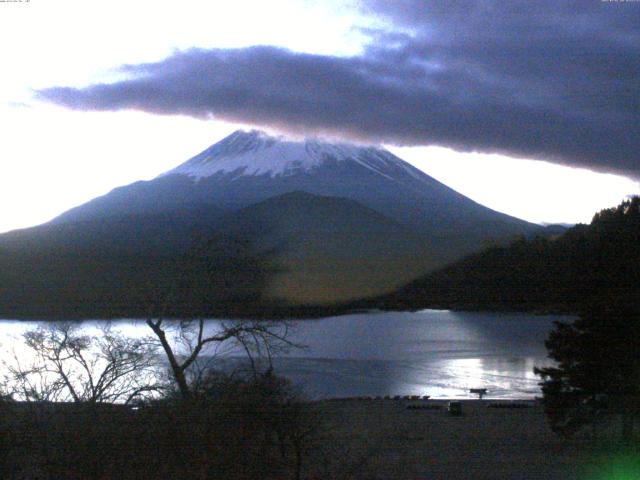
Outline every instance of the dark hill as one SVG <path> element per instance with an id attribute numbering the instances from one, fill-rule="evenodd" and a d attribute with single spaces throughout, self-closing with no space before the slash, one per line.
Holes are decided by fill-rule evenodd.
<path id="1" fill-rule="evenodd" d="M 599 298 L 627 298 L 638 303 L 640 298 L 640 198 L 636 197 L 614 208 L 604 210 L 595 215 L 590 225 L 576 225 L 554 240 L 537 237 L 529 240 L 522 238 L 506 247 L 495 247 L 470 256 L 447 267 L 410 283 L 394 293 L 379 300 L 376 305 L 385 308 L 417 309 L 431 307 L 482 310 L 545 311 L 577 312 L 580 306 Z"/>

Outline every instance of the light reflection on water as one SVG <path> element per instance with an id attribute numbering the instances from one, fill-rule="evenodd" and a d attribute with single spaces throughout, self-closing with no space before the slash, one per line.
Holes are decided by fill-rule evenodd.
<path id="1" fill-rule="evenodd" d="M 316 398 L 350 396 L 429 395 L 434 398 L 469 398 L 469 388 L 487 388 L 489 398 L 532 398 L 539 394 L 538 379 L 533 372 L 534 366 L 550 365 L 543 343 L 555 320 L 569 321 L 570 317 L 440 311 L 427 310 L 418 312 L 392 312 L 366 313 L 294 322 L 290 339 L 307 346 L 301 350 L 296 349 L 275 359 L 274 366 L 277 373 L 288 377 L 309 396 Z M 25 329 L 34 327 L 36 322 L 5 321 L 0 321 L 0 343 L 4 352 L 15 345 L 17 353 L 25 354 L 16 340 Z M 129 335 L 139 336 L 149 334 L 148 328 L 142 321 L 124 320 L 113 323 L 114 327 Z M 97 322 L 83 322 L 83 328 L 89 333 L 98 333 Z M 237 367 L 238 361 L 232 358 L 219 363 L 228 369 Z M 207 328 L 214 329 L 220 325 L 217 320 L 210 320 Z"/>

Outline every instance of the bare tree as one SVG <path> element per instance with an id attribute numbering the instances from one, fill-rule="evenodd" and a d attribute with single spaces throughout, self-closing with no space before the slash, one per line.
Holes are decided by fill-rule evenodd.
<path id="1" fill-rule="evenodd" d="M 208 373 L 217 366 L 212 361 L 225 351 L 235 350 L 245 354 L 255 378 L 258 372 L 257 358 L 266 359 L 271 369 L 273 354 L 292 347 L 299 347 L 288 338 L 290 323 L 286 321 L 252 320 L 242 320 L 207 322 L 200 316 L 215 299 L 211 297 L 211 282 L 206 281 L 218 267 L 214 259 L 223 258 L 225 262 L 243 262 L 252 265 L 263 256 L 271 255 L 270 250 L 258 256 L 254 254 L 247 255 L 247 245 L 245 239 L 215 235 L 205 240 L 196 238 L 193 246 L 184 256 L 179 270 L 167 289 L 151 288 L 154 294 L 150 299 L 150 309 L 146 320 L 169 364 L 169 371 L 182 398 L 190 398 L 198 387 L 201 380 L 209 377 Z M 167 318 L 172 304 L 200 304 L 201 309 L 195 308 L 196 314 L 186 319 L 176 320 Z M 222 252 L 217 251 L 220 241 L 225 245 Z M 257 269 L 255 274 L 259 277 L 261 270 Z M 238 271 L 237 266 L 230 270 Z"/>
<path id="2" fill-rule="evenodd" d="M 282 321 L 258 321 L 254 320 L 222 321 L 210 324 L 211 330 L 207 332 L 207 324 L 204 319 L 172 321 L 161 318 L 148 318 L 145 323 L 151 328 L 167 358 L 171 374 L 182 398 L 187 399 L 192 396 L 203 371 L 215 367 L 209 362 L 198 362 L 206 355 L 209 359 L 216 358 L 221 352 L 235 349 L 245 353 L 250 363 L 252 371 L 256 376 L 258 369 L 255 358 L 265 358 L 271 368 L 273 354 L 296 345 L 288 339 L 289 323 Z"/>
<path id="3" fill-rule="evenodd" d="M 98 335 L 93 336 L 82 333 L 75 323 L 52 323 L 26 332 L 23 336 L 26 352 L 22 355 L 14 352 L 12 362 L 5 361 L 5 367 L 8 374 L 5 379 L 5 388 L 14 396 L 25 401 L 66 401 L 96 403 L 129 403 L 156 395 L 166 388 L 154 343 L 148 338 L 130 338 L 113 330 L 110 324 L 105 324 Z"/>

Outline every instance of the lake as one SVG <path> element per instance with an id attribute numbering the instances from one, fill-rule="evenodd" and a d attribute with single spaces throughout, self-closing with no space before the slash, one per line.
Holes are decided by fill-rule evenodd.
<path id="1" fill-rule="evenodd" d="M 292 322 L 291 339 L 306 348 L 293 350 L 274 359 L 275 373 L 288 377 L 310 398 L 363 396 L 429 395 L 433 398 L 472 398 L 469 388 L 487 388 L 487 398 L 514 399 L 529 399 L 540 395 L 539 379 L 533 372 L 534 366 L 545 366 L 553 364 L 546 356 L 544 342 L 555 320 L 571 321 L 572 317 L 426 310 L 417 312 L 371 312 Z M 0 320 L 0 344 L 6 349 L 14 345 L 21 332 L 37 323 Z M 149 333 L 143 322 L 130 320 L 114 322 L 126 334 L 140 335 Z M 94 330 L 97 322 L 83 322 L 83 329 Z M 225 363 L 229 369 L 238 362 L 231 358 Z M 210 320 L 210 325 L 215 328 L 216 320 Z"/>

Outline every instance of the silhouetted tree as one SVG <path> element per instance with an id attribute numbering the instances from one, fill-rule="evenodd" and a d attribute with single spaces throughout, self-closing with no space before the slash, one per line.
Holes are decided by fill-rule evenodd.
<path id="1" fill-rule="evenodd" d="M 571 435 L 584 426 L 596 421 L 599 413 L 606 412 L 622 415 L 623 421 L 621 434 L 623 441 L 630 441 L 633 436 L 633 425 L 640 400 L 640 309 L 638 305 L 618 295 L 619 291 L 600 298 L 598 302 L 586 307 L 577 320 L 572 323 L 557 322 L 546 343 L 550 358 L 556 360 L 558 366 L 535 370 L 543 379 L 542 386 L 545 408 L 553 430 L 564 435 Z"/>
<path id="2" fill-rule="evenodd" d="M 81 333 L 79 325 L 70 323 L 51 323 L 23 333 L 25 351 L 19 352 L 14 350 L 13 359 L 4 362 L 7 373 L 4 380 L 6 392 L 23 401 L 66 401 L 94 403 L 130 403 L 162 392 L 166 387 L 160 366 L 157 361 L 156 346 L 147 338 L 131 338 L 114 331 L 108 323 L 100 328 L 100 334 L 94 336 Z"/>
<path id="3" fill-rule="evenodd" d="M 190 399 L 198 387 L 198 380 L 206 369 L 216 368 L 211 362 L 220 351 L 234 349 L 246 355 L 255 377 L 257 373 L 256 356 L 266 358 L 270 366 L 273 353 L 294 345 L 287 337 L 288 331 L 288 323 L 284 321 L 256 321 L 252 320 L 224 321 L 207 324 L 204 319 L 174 320 L 166 320 L 162 318 L 149 318 L 145 321 L 156 337 L 167 359 L 171 375 L 179 392 L 183 399 Z M 198 362 L 204 355 L 208 358 L 208 362 Z"/>
<path id="4" fill-rule="evenodd" d="M 221 351 L 235 349 L 246 355 L 256 379 L 257 373 L 256 357 L 266 357 L 270 368 L 273 353 L 295 345 L 287 338 L 290 324 L 286 321 L 254 320 L 223 321 L 207 323 L 202 317 L 202 312 L 211 312 L 213 304 L 221 300 L 215 289 L 222 286 L 212 280 L 218 273 L 220 254 L 211 251 L 217 244 L 219 238 L 215 237 L 192 248 L 183 258 L 181 271 L 170 288 L 161 292 L 159 297 L 151 301 L 151 307 L 146 322 L 155 336 L 168 362 L 171 375 L 182 398 L 189 399 L 198 388 L 198 382 L 207 371 L 216 367 L 211 362 Z M 199 313 L 179 320 L 165 318 L 173 309 L 174 303 L 186 301 L 198 305 L 193 311 Z M 246 268 L 242 263 L 248 259 L 241 254 L 236 254 L 226 260 L 240 263 L 235 269 L 227 265 L 222 270 L 223 285 L 226 276 Z M 233 240 L 232 244 L 242 252 L 246 247 L 243 243 Z M 258 285 L 263 281 L 257 269 L 254 280 Z M 209 361 L 203 362 L 204 356 Z"/>

